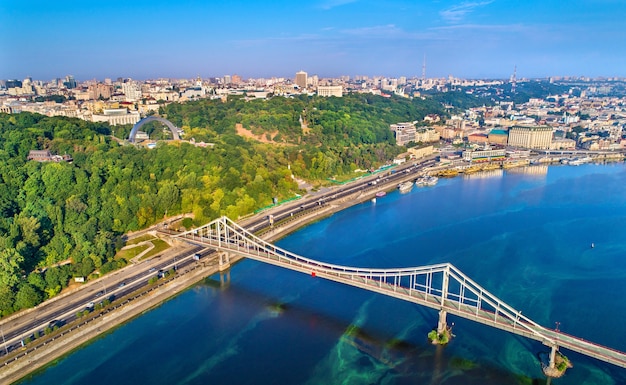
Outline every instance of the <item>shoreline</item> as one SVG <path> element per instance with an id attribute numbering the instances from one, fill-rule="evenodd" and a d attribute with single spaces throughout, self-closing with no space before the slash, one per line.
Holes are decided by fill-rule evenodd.
<path id="1" fill-rule="evenodd" d="M 208 257 L 177 274 L 171 279 L 155 286 L 144 288 L 131 303 L 128 299 L 122 299 L 122 305 L 117 300 L 112 304 L 112 308 L 93 315 L 81 322 L 74 322 L 63 327 L 59 331 L 48 336 L 41 337 L 25 347 L 9 354 L 10 360 L 5 362 L 0 369 L 0 385 L 6 385 L 15 383 L 53 364 L 56 360 L 61 359 L 106 333 L 128 322 L 149 310 L 159 306 L 166 301 L 197 283 L 215 274 L 220 273 L 218 264 L 217 257 Z M 275 241 L 304 226 L 315 221 L 320 220 L 357 203 L 367 200 L 366 195 L 374 195 L 375 191 L 367 194 L 354 194 L 364 196 L 357 201 L 344 197 L 341 203 L 331 205 L 297 216 L 260 237 L 269 242 Z M 232 256 L 231 265 L 239 262 L 244 257 Z"/>

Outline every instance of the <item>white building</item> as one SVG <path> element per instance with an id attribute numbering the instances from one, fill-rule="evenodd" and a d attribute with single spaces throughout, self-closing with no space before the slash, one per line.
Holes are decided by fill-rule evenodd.
<path id="1" fill-rule="evenodd" d="M 340 85 L 331 86 L 333 85 L 328 85 L 326 86 L 318 86 L 317 89 L 317 94 L 320 96 L 328 97 L 333 96 L 338 97 L 342 97 L 343 93 L 343 87 Z"/>
<path id="2" fill-rule="evenodd" d="M 135 111 L 129 111 L 123 107 L 122 109 L 105 109 L 103 115 L 95 114 L 91 116 L 91 122 L 108 122 L 111 126 L 117 125 L 130 124 L 134 125 L 141 119 L 139 112 Z"/>
<path id="3" fill-rule="evenodd" d="M 122 91 L 125 96 L 125 101 L 133 102 L 142 99 L 142 93 L 140 88 L 138 84 L 133 82 L 129 81 L 128 82 L 122 83 L 121 87 Z"/>
<path id="4" fill-rule="evenodd" d="M 414 142 L 416 138 L 416 126 L 412 123 L 398 123 L 396 124 L 391 124 L 390 128 L 394 133 L 397 145 L 402 146 L 412 141 Z"/>

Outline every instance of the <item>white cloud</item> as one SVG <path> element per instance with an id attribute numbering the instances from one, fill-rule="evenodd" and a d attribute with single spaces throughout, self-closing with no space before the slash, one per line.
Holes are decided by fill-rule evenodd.
<path id="1" fill-rule="evenodd" d="M 484 1 L 480 2 L 465 2 L 451 7 L 441 11 L 440 12 L 441 17 L 446 21 L 450 23 L 457 23 L 462 21 L 466 16 L 472 12 L 477 8 L 485 6 L 493 2 L 494 1 Z"/>

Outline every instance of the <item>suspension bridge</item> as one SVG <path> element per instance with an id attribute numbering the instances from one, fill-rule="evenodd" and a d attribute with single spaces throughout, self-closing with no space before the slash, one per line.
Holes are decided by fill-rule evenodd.
<path id="1" fill-rule="evenodd" d="M 444 333 L 448 328 L 446 320 L 448 313 L 486 325 L 538 341 L 550 348 L 550 357 L 548 366 L 544 368 L 544 372 L 548 373 L 555 368 L 556 352 L 562 347 L 626 369 L 626 353 L 590 342 L 577 337 L 546 328 L 533 321 L 483 288 L 451 264 L 447 263 L 416 267 L 386 269 L 353 267 L 331 264 L 303 257 L 278 247 L 252 234 L 228 218 L 222 217 L 201 227 L 180 233 L 167 232 L 171 237 L 215 249 L 218 253 L 220 270 L 229 269 L 231 256 L 236 255 L 304 273 L 415 303 L 437 310 L 439 314 L 437 333 Z"/>

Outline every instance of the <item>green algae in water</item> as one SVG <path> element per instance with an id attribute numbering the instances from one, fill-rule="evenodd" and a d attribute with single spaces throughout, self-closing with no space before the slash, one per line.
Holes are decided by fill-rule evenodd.
<path id="1" fill-rule="evenodd" d="M 455 356 L 451 358 L 450 363 L 450 367 L 453 369 L 466 370 L 470 370 L 476 368 L 478 365 L 474 362 L 470 360 Z"/>

